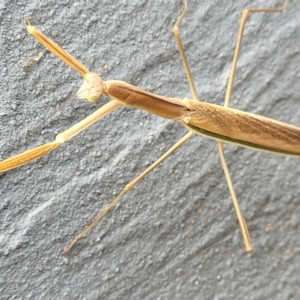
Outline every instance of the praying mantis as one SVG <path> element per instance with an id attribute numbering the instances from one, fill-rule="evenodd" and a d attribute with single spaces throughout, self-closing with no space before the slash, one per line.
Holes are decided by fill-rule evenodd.
<path id="1" fill-rule="evenodd" d="M 197 126 L 198 129 L 198 124 L 190 124 L 190 121 L 193 121 L 193 117 L 191 115 L 187 115 L 183 117 L 183 115 L 177 116 L 177 115 L 173 118 L 185 118 L 186 120 L 184 121 L 185 125 L 189 125 L 193 130 L 195 130 Z M 248 233 L 245 227 L 245 225 L 242 225 L 242 230 L 246 246 L 247 251 L 251 251 L 252 245 L 251 247 L 250 240 L 247 241 L 247 237 Z M 294 152 L 294 140 L 298 139 L 296 137 L 293 141 L 291 145 L 288 149 L 284 148 L 285 149 L 280 149 L 279 151 L 282 151 L 286 154 L 298 155 L 298 152 Z M 265 150 L 278 151 L 271 144 L 263 145 L 265 149 Z M 289 127 L 289 131 L 294 129 L 297 133 L 297 129 L 293 127 Z M 240 214 L 239 218 L 241 223 L 243 222 L 243 218 Z M 247 145 L 249 146 L 250 141 L 246 141 Z M 223 132 L 222 134 L 218 136 L 220 141 L 220 136 L 223 136 Z M 236 137 L 235 137 L 235 141 L 236 141 L 240 138 Z M 16 160 L 11 164 L 14 166 Z M 232 110 L 233 114 L 237 112 Z M 65 252 L 66 252 L 70 251 L 69 250 L 68 248 Z M 88 89 L 85 86 L 84 90 Z M 234 116 L 232 115 L 229 117 L 231 118 Z M 193 106 L 193 109 L 195 109 L 195 106 Z M 3 167 L 5 163 L 2 163 Z M 5 167 L 3 170 L 6 171 Z M 0 164 L 0 169 L 1 167 L 1 162 Z M 89 84 L 89 80 L 88 78 L 88 82 Z M 12 163 L 11 162 L 8 163 L 10 164 Z M 226 111 L 223 112 L 226 113 Z M 197 104 L 192 104 L 195 105 Z"/>

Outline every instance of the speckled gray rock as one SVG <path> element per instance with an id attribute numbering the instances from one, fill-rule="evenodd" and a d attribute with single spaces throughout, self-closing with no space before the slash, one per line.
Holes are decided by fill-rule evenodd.
<path id="1" fill-rule="evenodd" d="M 61 251 L 113 198 L 125 184 L 140 173 L 181 137 L 187 131 L 178 124 L 138 110 L 122 108 L 104 119 L 54 152 L 34 163 L 0 176 L 0 299 L 299 299 L 300 230 L 300 162 L 298 158 L 278 156 L 230 146 L 225 147 L 236 190 L 250 229 L 254 247 L 253 254 L 246 254 L 219 159 L 215 142 L 196 136 L 145 179 L 67 256 L 62 256 Z M 47 51 L 39 63 L 27 69 L 22 65 L 44 49 L 25 31 L 23 15 L 37 16 L 33 21 L 43 31 L 42 24 L 50 35 L 91 70 L 98 72 L 106 79 L 119 79 L 156 93 L 178 98 L 192 97 L 172 33 L 172 27 L 182 9 L 181 1 L 104 1 L 33 1 L 24 5 L 23 1 L 7 1 L 0 4 L 1 52 L 0 158 L 2 159 L 53 139 L 56 134 L 82 119 L 109 100 L 105 97 L 98 105 L 76 100 L 60 112 L 59 108 L 77 91 L 83 79 Z M 300 126 L 300 53 L 300 4 L 293 0 L 283 14 L 260 14 L 251 17 L 248 24 L 235 84 L 231 106 L 291 123 Z M 250 6 L 275 5 L 276 1 L 207 1 L 191 1 L 188 14 L 181 27 L 184 43 L 200 97 L 205 101 L 222 104 L 242 10 Z"/>

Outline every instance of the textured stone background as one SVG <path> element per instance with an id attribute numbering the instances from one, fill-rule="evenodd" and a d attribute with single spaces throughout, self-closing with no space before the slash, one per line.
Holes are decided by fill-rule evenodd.
<path id="1" fill-rule="evenodd" d="M 130 192 L 93 232 L 80 242 L 68 256 L 62 256 L 61 251 L 113 198 L 126 183 L 141 172 L 181 137 L 187 131 L 178 124 L 141 111 L 123 108 L 110 115 L 54 152 L 34 163 L 0 176 L 0 299 L 254 299 L 299 299 L 300 230 L 300 162 L 298 158 L 278 156 L 226 145 L 227 157 L 237 193 L 251 232 L 254 248 L 253 254 L 246 254 L 218 156 L 215 142 L 196 136 Z M 47 51 L 39 64 L 24 70 L 23 64 L 44 49 L 25 30 L 23 15 L 32 15 L 34 23 L 92 70 L 102 74 L 104 79 L 120 79 L 156 93 L 181 98 L 191 95 L 172 33 L 172 27 L 182 9 L 182 1 L 88 1 L 25 1 L 7 1 L 0 4 L 1 56 L 0 155 L 2 159 L 53 139 L 56 134 L 81 120 L 105 102 L 107 98 L 95 105 L 77 99 L 60 112 L 59 107 L 76 92 L 82 81 L 79 75 Z M 299 94 L 300 58 L 299 52 L 300 32 L 300 6 L 298 1 L 292 0 L 285 13 L 253 15 L 248 23 L 232 100 L 233 107 L 271 117 L 300 126 Z M 241 13 L 245 7 L 279 5 L 281 1 L 208 1 L 190 1 L 189 12 L 182 25 L 183 40 L 192 69 L 199 95 L 205 101 L 222 105 Z"/>

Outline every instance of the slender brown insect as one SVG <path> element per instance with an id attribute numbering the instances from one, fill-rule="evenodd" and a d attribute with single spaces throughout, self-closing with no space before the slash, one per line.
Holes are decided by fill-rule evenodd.
<path id="1" fill-rule="evenodd" d="M 111 210 L 122 197 L 159 164 L 185 143 L 196 133 L 216 140 L 222 164 L 242 233 L 246 251 L 253 251 L 249 233 L 245 219 L 240 209 L 226 162 L 223 147 L 223 141 L 241 146 L 278 154 L 300 156 L 300 128 L 268 118 L 234 109 L 229 107 L 238 58 L 245 25 L 250 14 L 264 12 L 283 12 L 288 2 L 287 0 L 280 8 L 258 8 L 248 9 L 243 12 L 237 44 L 227 90 L 224 107 L 199 101 L 192 76 L 180 37 L 179 26 L 187 11 L 187 1 L 184 1 L 184 9 L 174 27 L 174 32 L 187 75 L 193 99 L 182 99 L 171 98 L 150 93 L 127 83 L 115 80 L 102 81 L 101 77 L 95 73 L 91 72 L 82 64 L 31 25 L 27 18 L 27 30 L 31 34 L 48 49 L 81 74 L 85 81 L 77 93 L 77 97 L 87 99 L 92 102 L 96 102 L 105 94 L 110 97 L 111 101 L 77 124 L 57 135 L 54 141 L 27 151 L 0 162 L 0 172 L 5 172 L 17 168 L 45 155 L 50 152 L 114 110 L 124 106 L 139 108 L 168 119 L 172 119 L 180 123 L 188 129 L 188 133 L 141 174 L 128 184 L 112 202 L 94 221 L 91 225 L 73 240 L 63 253 L 69 252 L 72 247 L 93 228 L 97 225 L 100 220 Z"/>

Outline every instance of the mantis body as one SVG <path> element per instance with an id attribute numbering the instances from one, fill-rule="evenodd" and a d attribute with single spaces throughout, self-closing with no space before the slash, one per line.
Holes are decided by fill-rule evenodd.
<path id="1" fill-rule="evenodd" d="M 50 152 L 100 118 L 123 105 L 145 109 L 160 116 L 178 121 L 189 129 L 189 133 L 174 146 L 167 155 L 162 156 L 154 165 L 157 165 L 189 139 L 195 132 L 218 140 L 219 152 L 222 153 L 222 146 L 221 142 L 225 141 L 239 145 L 270 152 L 293 155 L 300 155 L 300 149 L 299 142 L 300 132 L 299 128 L 266 118 L 243 112 L 218 106 L 203 103 L 198 101 L 192 78 L 187 63 L 185 65 L 194 99 L 181 100 L 155 96 L 133 86 L 117 81 L 108 81 L 103 84 L 101 79 L 95 74 L 90 73 L 88 69 L 78 62 L 73 60 L 69 54 L 56 48 L 57 54 L 85 77 L 84 85 L 78 92 L 78 96 L 96 102 L 101 96 L 103 91 L 112 98 L 116 99 L 105 105 L 101 109 L 86 120 L 57 136 L 55 141 L 13 157 L 0 163 L 0 171 L 4 172 L 23 165 Z M 226 166 L 225 156 L 221 156 L 227 178 L 237 213 L 247 251 L 251 251 L 252 247 L 244 218 L 240 211 Z M 65 253 L 97 223 L 113 206 L 122 196 L 156 166 L 153 166 L 126 187 L 124 191 L 115 200 L 111 206 L 100 215 L 92 226 L 75 240 L 65 251 Z M 41 41 L 46 39 L 32 27 L 28 21 L 28 31 Z M 176 24 L 175 30 L 184 61 L 185 60 L 178 33 L 178 29 L 181 19 Z M 232 84 L 225 100 L 225 106 L 229 105 Z M 283 7 L 276 11 L 283 11 Z M 238 62 L 236 57 L 234 65 Z M 49 39 L 45 45 L 49 45 Z M 231 78 L 234 78 L 234 70 Z"/>

